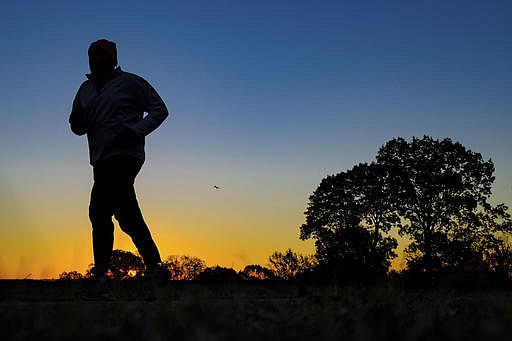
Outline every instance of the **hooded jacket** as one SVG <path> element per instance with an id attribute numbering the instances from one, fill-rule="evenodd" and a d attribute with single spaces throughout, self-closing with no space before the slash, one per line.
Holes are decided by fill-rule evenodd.
<path id="1" fill-rule="evenodd" d="M 87 134 L 89 149 L 90 162 L 93 166 L 99 162 L 105 160 L 114 155 L 126 155 L 145 161 L 145 153 L 144 149 L 145 137 L 158 127 L 166 118 L 169 114 L 165 104 L 156 91 L 147 81 L 140 77 L 117 68 L 110 77 L 101 83 L 88 74 L 88 79 L 81 85 L 74 99 L 71 114 L 69 120 L 73 133 L 80 135 Z"/>

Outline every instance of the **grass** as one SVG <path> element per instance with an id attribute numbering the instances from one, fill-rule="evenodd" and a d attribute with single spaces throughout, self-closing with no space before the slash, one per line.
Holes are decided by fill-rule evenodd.
<path id="1" fill-rule="evenodd" d="M 112 282 L 112 290 L 116 297 L 116 301 L 84 302 L 75 297 L 75 293 L 84 284 L 79 281 L 5 281 L 0 281 L 0 339 L 5 340 L 132 340 L 389 340 L 510 340 L 512 317 L 512 291 L 496 291 L 412 290 L 389 285 L 375 286 L 355 286 L 311 285 L 281 282 L 195 283 L 173 283 L 162 290 L 160 299 L 154 302 L 146 302 L 140 299 L 143 289 L 139 281 Z"/>

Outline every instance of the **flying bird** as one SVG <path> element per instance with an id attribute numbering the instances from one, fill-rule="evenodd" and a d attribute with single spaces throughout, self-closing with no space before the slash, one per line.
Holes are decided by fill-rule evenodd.
<path id="1" fill-rule="evenodd" d="M 218 186 L 216 185 L 212 186 L 216 189 L 222 189 Z"/>

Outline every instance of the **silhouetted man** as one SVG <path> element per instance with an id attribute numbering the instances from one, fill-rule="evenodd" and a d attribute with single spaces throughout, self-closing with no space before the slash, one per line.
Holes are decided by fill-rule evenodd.
<path id="1" fill-rule="evenodd" d="M 163 101 L 153 87 L 144 79 L 136 75 L 122 71 L 118 66 L 116 43 L 102 39 L 91 44 L 88 50 L 90 73 L 87 80 L 81 85 L 75 97 L 69 121 L 72 131 L 78 135 L 87 134 L 89 149 L 90 163 L 93 167 L 94 184 L 92 189 L 89 210 L 89 215 L 92 226 L 94 265 L 96 285 L 85 293 L 86 298 L 93 299 L 104 292 L 105 275 L 108 269 L 114 241 L 114 228 L 112 216 L 116 218 L 122 230 L 130 236 L 142 257 L 149 273 L 158 271 L 161 260 L 157 247 L 144 220 L 136 198 L 134 187 L 134 181 L 145 159 L 144 138 L 159 126 L 169 114 Z"/>

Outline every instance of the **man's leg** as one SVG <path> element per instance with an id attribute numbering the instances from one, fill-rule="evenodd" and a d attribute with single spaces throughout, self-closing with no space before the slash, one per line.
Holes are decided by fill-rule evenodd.
<path id="1" fill-rule="evenodd" d="M 91 199 L 89 209 L 89 216 L 92 226 L 93 251 L 94 255 L 95 272 L 97 276 L 104 276 L 108 269 L 113 247 L 114 237 L 114 225 L 112 221 L 113 209 L 113 194 L 109 182 L 102 178 L 101 169 L 99 171 L 95 169 L 95 182 L 91 194 Z"/>
<path id="2" fill-rule="evenodd" d="M 113 234 L 114 226 L 112 222 L 112 193 L 107 182 L 102 181 L 97 178 L 95 168 L 95 182 L 91 194 L 91 199 L 89 209 L 89 216 L 91 221 L 92 227 L 94 262 L 94 274 L 93 281 L 88 284 L 81 292 L 80 297 L 85 300 L 112 299 L 107 286 L 106 273 L 108 269 L 113 246 Z"/>
<path id="3" fill-rule="evenodd" d="M 122 230 L 130 236 L 142 257 L 146 266 L 149 270 L 156 268 L 161 261 L 160 255 L 158 249 L 144 220 L 138 204 L 133 186 L 129 186 L 132 188 L 126 188 L 121 192 L 125 194 L 122 196 L 119 208 L 115 212 L 115 216 Z"/>
<path id="4" fill-rule="evenodd" d="M 161 261 L 161 258 L 157 247 L 145 222 L 137 201 L 134 186 L 135 178 L 141 168 L 142 162 L 129 158 L 122 158 L 119 164 L 122 175 L 117 178 L 119 180 L 116 184 L 115 206 L 114 211 L 115 218 L 117 219 L 122 230 L 129 235 L 141 255 L 148 270 L 152 270 L 156 269 Z"/>

